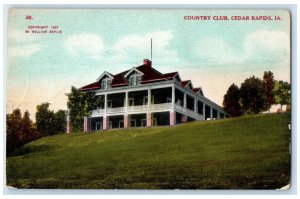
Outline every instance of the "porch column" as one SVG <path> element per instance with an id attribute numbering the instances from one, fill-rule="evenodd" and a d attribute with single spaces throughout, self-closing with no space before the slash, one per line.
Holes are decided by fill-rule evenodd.
<path id="1" fill-rule="evenodd" d="M 105 94 L 104 107 L 104 112 L 106 115 L 107 111 L 107 94 Z"/>
<path id="2" fill-rule="evenodd" d="M 197 109 L 198 105 L 198 101 L 197 98 L 194 98 L 194 112 L 198 114 L 198 109 L 197 111 L 198 107 Z"/>
<path id="3" fill-rule="evenodd" d="M 171 112 L 170 110 L 170 126 L 174 126 L 175 124 L 175 113 L 173 109 Z"/>
<path id="4" fill-rule="evenodd" d="M 125 112 L 127 115 L 128 109 L 128 91 L 126 91 L 125 94 Z"/>
<path id="5" fill-rule="evenodd" d="M 148 88 L 148 100 L 147 105 L 148 107 L 147 108 L 149 114 L 151 107 L 151 90 L 152 89 Z"/>
<path id="6" fill-rule="evenodd" d="M 175 87 L 176 86 L 172 85 L 172 101 L 171 99 L 172 106 L 171 104 L 173 110 L 175 106 Z"/>
<path id="7" fill-rule="evenodd" d="M 147 113 L 146 118 L 147 116 L 147 121 L 146 124 L 147 122 L 147 127 L 151 127 L 152 125 L 152 114 L 151 113 Z"/>
<path id="8" fill-rule="evenodd" d="M 84 117 L 84 132 L 89 132 L 89 125 L 90 127 L 89 122 L 89 118 L 88 117 Z"/>
<path id="9" fill-rule="evenodd" d="M 72 131 L 71 121 L 67 121 L 66 133 L 71 133 Z"/>
<path id="10" fill-rule="evenodd" d="M 104 116 L 103 119 L 103 130 L 105 130 L 109 128 L 108 123 L 109 117 L 108 116 Z"/>
<path id="11" fill-rule="evenodd" d="M 217 111 L 217 119 L 220 119 L 220 113 L 221 112 Z"/>
<path id="12" fill-rule="evenodd" d="M 69 110 L 67 111 L 66 124 L 66 133 L 71 133 L 72 129 L 71 128 L 71 123 L 69 114 Z"/>
<path id="13" fill-rule="evenodd" d="M 125 112 L 124 117 L 124 121 L 123 119 L 124 124 L 124 128 L 128 128 L 128 122 L 129 124 L 128 115 L 128 91 L 126 91 L 125 94 L 125 100 L 124 98 L 125 102 L 124 107 L 125 105 L 124 110 Z"/>
<path id="14" fill-rule="evenodd" d="M 205 103 L 203 101 L 203 112 L 204 120 L 206 120 L 206 116 L 205 107 Z"/>
<path id="15" fill-rule="evenodd" d="M 210 120 L 214 119 L 213 118 L 213 114 L 211 113 L 213 113 L 213 109 L 211 105 L 210 108 Z"/>
<path id="16" fill-rule="evenodd" d="M 184 103 L 183 104 L 185 109 L 187 106 L 187 97 L 185 92 L 184 94 Z"/>
<path id="17" fill-rule="evenodd" d="M 128 128 L 128 124 L 129 122 L 128 118 L 128 114 L 125 114 L 124 117 L 124 128 Z"/>

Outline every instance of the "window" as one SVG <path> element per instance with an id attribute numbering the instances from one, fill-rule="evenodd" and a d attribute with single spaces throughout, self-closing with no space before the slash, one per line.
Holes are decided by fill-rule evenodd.
<path id="1" fill-rule="evenodd" d="M 129 106 L 134 106 L 134 98 L 129 98 Z"/>
<path id="2" fill-rule="evenodd" d="M 168 97 L 167 98 L 167 103 L 171 103 L 172 102 L 172 98 Z"/>
<path id="3" fill-rule="evenodd" d="M 108 100 L 107 102 L 107 106 L 108 108 L 112 108 L 112 100 Z"/>
<path id="4" fill-rule="evenodd" d="M 142 119 L 141 122 L 141 126 L 144 127 L 148 124 L 146 124 L 146 119 Z"/>
<path id="5" fill-rule="evenodd" d="M 130 124 L 131 127 L 136 127 L 136 120 L 135 119 L 131 119 Z"/>
<path id="6" fill-rule="evenodd" d="M 141 75 L 137 73 L 135 73 L 131 75 L 128 80 L 129 85 L 134 86 L 139 85 L 141 80 Z"/>
<path id="7" fill-rule="evenodd" d="M 145 96 L 143 99 L 143 105 L 147 105 L 148 103 L 148 96 Z M 154 104 L 154 96 L 151 96 L 151 104 Z"/>
<path id="8" fill-rule="evenodd" d="M 111 80 L 111 79 L 107 77 L 103 79 L 101 83 L 101 89 L 106 89 L 110 88 Z"/>
<path id="9" fill-rule="evenodd" d="M 95 128 L 96 132 L 98 130 L 102 130 L 102 122 L 96 122 L 96 130 Z"/>
<path id="10" fill-rule="evenodd" d="M 119 122 L 119 128 L 124 128 L 124 122 L 125 121 L 121 120 Z"/>

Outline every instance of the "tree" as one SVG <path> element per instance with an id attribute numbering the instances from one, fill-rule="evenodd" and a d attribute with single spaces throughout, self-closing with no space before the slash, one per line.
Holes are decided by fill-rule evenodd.
<path id="1" fill-rule="evenodd" d="M 7 140 L 6 144 L 7 152 L 8 155 L 12 153 L 15 149 L 20 147 L 29 142 L 41 137 L 37 132 L 35 129 L 33 124 L 30 118 L 30 115 L 28 111 L 25 111 L 23 118 L 21 117 L 21 113 L 20 109 L 15 109 L 11 114 L 7 114 L 6 117 L 7 130 L 6 132 Z"/>
<path id="2" fill-rule="evenodd" d="M 273 73 L 270 71 L 265 71 L 264 74 L 263 78 L 265 86 L 266 92 L 266 101 L 264 109 L 266 110 L 270 110 L 271 106 L 271 105 L 275 103 L 275 100 L 273 90 L 275 85 Z"/>
<path id="3" fill-rule="evenodd" d="M 42 103 L 42 104 L 37 106 L 36 119 L 36 125 L 37 131 L 43 135 L 53 135 L 55 131 L 55 128 L 53 127 L 54 121 L 54 112 L 48 109 L 50 104 L 48 102 L 46 103 Z"/>
<path id="4" fill-rule="evenodd" d="M 281 105 L 281 111 L 283 105 L 290 105 L 291 101 L 291 86 L 288 82 L 280 81 L 275 81 L 275 86 L 273 91 L 275 96 L 275 103 Z"/>
<path id="5" fill-rule="evenodd" d="M 66 122 L 66 118 L 65 111 L 61 110 L 55 112 L 51 110 L 49 110 L 49 103 L 41 103 L 43 104 L 37 106 L 36 119 L 36 125 L 37 131 L 41 133 L 43 135 L 52 135 L 64 132 L 65 130 Z"/>
<path id="6" fill-rule="evenodd" d="M 242 107 L 243 113 L 250 114 L 256 114 L 266 109 L 267 96 L 265 87 L 264 82 L 260 79 L 253 76 L 244 81 L 241 85 L 240 92 L 240 99 Z"/>
<path id="7" fill-rule="evenodd" d="M 6 123 L 7 127 L 6 136 L 6 145 L 7 153 L 9 153 L 13 151 L 14 149 L 19 147 L 22 145 L 20 137 L 22 137 L 22 120 L 21 113 L 20 109 L 14 109 L 12 113 L 6 115 Z"/>
<path id="8" fill-rule="evenodd" d="M 21 138 L 22 142 L 26 143 L 29 139 L 30 141 L 30 136 L 33 132 L 34 131 L 32 122 L 30 118 L 30 115 L 28 111 L 25 111 L 24 115 L 21 122 L 22 137 Z"/>
<path id="9" fill-rule="evenodd" d="M 68 96 L 68 101 L 67 105 L 68 105 L 70 119 L 72 123 L 73 130 L 76 131 L 82 131 L 83 129 L 83 119 L 85 116 L 89 116 L 92 110 L 97 108 L 101 101 L 101 98 L 100 98 L 94 94 L 96 93 L 91 91 L 89 92 L 82 92 L 74 87 L 71 87 L 71 92 Z"/>
<path id="10" fill-rule="evenodd" d="M 241 110 L 239 94 L 239 87 L 234 84 L 233 84 L 228 88 L 227 92 L 224 96 L 223 104 L 224 108 L 224 110 L 228 113 L 233 117 L 236 117 L 241 115 L 242 114 Z"/>
<path id="11" fill-rule="evenodd" d="M 63 132 L 65 132 L 66 124 L 66 116 L 65 111 L 61 110 L 60 110 L 56 112 L 55 111 L 54 118 L 54 124 L 55 134 Z"/>

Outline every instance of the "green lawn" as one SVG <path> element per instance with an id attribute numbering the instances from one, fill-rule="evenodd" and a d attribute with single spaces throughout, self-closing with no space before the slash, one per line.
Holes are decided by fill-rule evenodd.
<path id="1" fill-rule="evenodd" d="M 290 162 L 289 145 L 290 133 L 287 126 L 290 121 L 290 114 L 272 114 L 249 116 L 232 119 L 194 122 L 172 127 L 141 128 L 133 129 L 112 130 L 88 134 L 88 133 L 67 134 L 45 137 L 25 145 L 26 154 L 7 158 L 7 184 L 19 188 L 66 188 L 131 189 L 240 189 L 275 189 L 287 185 L 290 179 Z"/>

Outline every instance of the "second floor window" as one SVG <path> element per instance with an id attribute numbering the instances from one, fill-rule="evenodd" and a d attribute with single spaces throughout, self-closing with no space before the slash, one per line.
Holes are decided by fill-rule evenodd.
<path id="1" fill-rule="evenodd" d="M 106 89 L 110 88 L 111 79 L 107 78 L 106 78 L 102 80 L 101 85 L 101 89 Z"/>
<path id="2" fill-rule="evenodd" d="M 129 85 L 133 86 L 138 85 L 140 84 L 141 76 L 140 74 L 133 74 L 129 77 L 128 81 Z"/>

